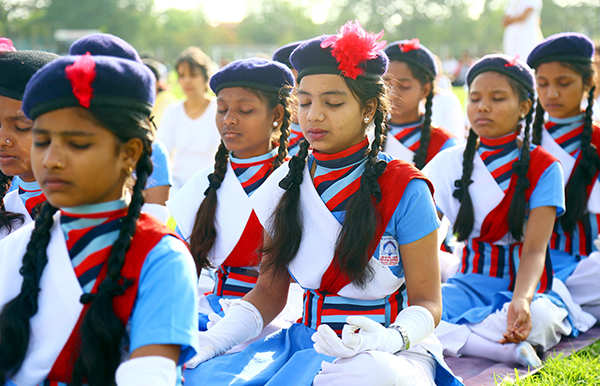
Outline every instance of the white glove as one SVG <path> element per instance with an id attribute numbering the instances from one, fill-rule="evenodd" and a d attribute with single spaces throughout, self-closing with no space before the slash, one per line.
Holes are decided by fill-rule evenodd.
<path id="1" fill-rule="evenodd" d="M 186 366 L 190 368 L 195 368 L 200 363 L 219 355 L 223 354 L 231 348 L 239 344 L 258 336 L 263 328 L 263 321 L 262 316 L 256 307 L 249 302 L 239 299 L 234 301 L 227 311 L 224 317 L 212 325 L 210 329 L 198 333 L 199 347 L 198 354 L 187 362 Z"/>
<path id="2" fill-rule="evenodd" d="M 342 331 L 342 341 L 345 346 L 350 348 L 357 352 L 362 352 L 370 350 L 385 351 L 383 352 L 393 353 L 400 351 L 405 347 L 404 339 L 398 331 L 390 328 L 385 327 L 379 323 L 367 317 L 361 316 L 348 316 Z"/>
<path id="3" fill-rule="evenodd" d="M 115 374 L 115 379 L 117 386 L 144 386 L 148 385 L 163 386 L 172 386 L 176 384 L 177 375 L 175 361 L 161 356 L 148 356 L 131 359 L 120 364 Z"/>
<path id="4" fill-rule="evenodd" d="M 411 345 L 415 345 L 434 332 L 434 321 L 430 311 L 421 306 L 410 306 L 400 312 L 392 326 L 387 328 L 369 318 L 362 316 L 348 316 L 342 331 L 341 340 L 328 325 L 320 325 L 311 338 L 314 343 L 315 350 L 320 353 L 338 358 L 347 358 L 368 350 L 372 350 L 393 353 L 407 349 Z M 398 325 L 398 329 L 392 328 Z"/>
<path id="5" fill-rule="evenodd" d="M 349 316 L 347 319 L 342 331 L 342 336 L 341 340 L 329 326 L 325 324 L 318 327 L 317 332 L 313 334 L 311 338 L 314 343 L 314 349 L 319 353 L 338 358 L 348 358 L 354 356 L 359 353 L 369 350 L 376 350 L 390 352 L 395 352 L 400 350 L 404 345 L 401 335 L 395 330 L 389 329 L 374 321 L 364 316 Z"/>
<path id="6" fill-rule="evenodd" d="M 346 358 L 351 357 L 357 354 L 357 352 L 351 348 L 347 347 L 332 329 L 327 324 L 318 325 L 317 331 L 311 337 L 311 339 L 314 343 L 313 348 L 319 353 L 338 358 Z"/>

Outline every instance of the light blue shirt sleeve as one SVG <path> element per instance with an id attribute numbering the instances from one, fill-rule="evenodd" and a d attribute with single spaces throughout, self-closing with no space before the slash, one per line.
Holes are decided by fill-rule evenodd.
<path id="1" fill-rule="evenodd" d="M 192 257 L 183 242 L 173 236 L 167 235 L 150 251 L 142 268 L 136 302 L 129 321 L 130 333 L 130 352 L 147 345 L 158 344 L 169 344 L 182 346 L 178 364 L 182 364 L 195 355 L 198 349 L 197 340 L 198 317 L 196 284 L 197 280 L 196 271 Z"/>
<path id="2" fill-rule="evenodd" d="M 529 204 L 530 210 L 538 207 L 547 206 L 556 207 L 558 217 L 563 214 L 565 210 L 565 197 L 563 183 L 563 173 L 562 168 L 557 161 L 549 166 L 544 172 L 540 178 L 530 198 Z"/>
<path id="3" fill-rule="evenodd" d="M 153 173 L 150 175 L 146 184 L 146 189 L 147 189 L 159 186 L 171 186 L 173 181 L 169 163 L 169 159 L 167 150 L 163 143 L 157 140 L 155 140 L 152 145 L 152 154 L 151 159 L 153 166 Z"/>
<path id="4" fill-rule="evenodd" d="M 386 233 L 390 232 L 395 238 L 400 245 L 410 243 L 418 240 L 439 228 L 440 225 L 431 193 L 426 182 L 420 179 L 414 179 L 407 184 L 403 196 L 392 217 L 386 229 Z"/>
<path id="5" fill-rule="evenodd" d="M 388 254 L 388 261 L 386 264 L 392 273 L 398 277 L 403 277 L 404 273 L 399 246 L 416 241 L 429 234 L 439 228 L 440 224 L 437 215 L 432 196 L 426 182 L 420 179 L 414 179 L 408 183 L 402 198 L 385 230 L 384 235 L 379 245 L 375 250 L 373 257 L 381 261 L 381 252 Z M 390 263 L 389 256 L 397 256 L 394 262 Z M 393 237 L 393 241 L 389 239 Z"/>

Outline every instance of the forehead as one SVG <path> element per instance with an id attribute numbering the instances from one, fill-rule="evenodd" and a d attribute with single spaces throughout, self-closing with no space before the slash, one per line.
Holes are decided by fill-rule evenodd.
<path id="1" fill-rule="evenodd" d="M 34 128 L 41 129 L 49 132 L 76 131 L 83 131 L 91 133 L 105 132 L 109 132 L 107 129 L 100 125 L 90 112 L 80 107 L 69 107 L 59 109 L 42 114 L 34 120 Z"/>
<path id="2" fill-rule="evenodd" d="M 243 87 L 230 87 L 222 89 L 218 92 L 217 97 L 217 102 L 228 103 L 261 103 L 262 99 L 257 95 L 257 93 Z"/>
<path id="3" fill-rule="evenodd" d="M 387 71 L 385 75 L 387 77 L 391 77 L 402 80 L 403 79 L 415 79 L 411 71 L 409 66 L 406 62 L 400 61 L 394 60 L 396 61 L 390 61 Z"/>
<path id="4" fill-rule="evenodd" d="M 550 62 L 539 65 L 536 71 L 536 77 L 554 78 L 561 77 L 580 77 L 580 75 L 576 72 L 566 65 L 560 62 Z"/>
<path id="5" fill-rule="evenodd" d="M 351 94 L 347 84 L 341 76 L 333 74 L 316 74 L 312 75 L 306 75 L 301 80 L 298 88 L 301 93 L 307 93 L 316 96 L 326 93 L 344 93 L 348 95 Z"/>
<path id="6" fill-rule="evenodd" d="M 508 91 L 512 92 L 512 87 L 511 87 L 507 77 L 497 72 L 489 71 L 477 75 L 469 87 L 469 92 L 487 92 Z"/>
<path id="7" fill-rule="evenodd" d="M 5 117 L 9 117 L 20 116 L 25 117 L 21 110 L 22 102 L 18 100 L 0 95 L 0 117 L 4 118 Z"/>

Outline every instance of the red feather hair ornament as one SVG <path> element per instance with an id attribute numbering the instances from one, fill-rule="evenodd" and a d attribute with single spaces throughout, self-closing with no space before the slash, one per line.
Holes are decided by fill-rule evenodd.
<path id="1" fill-rule="evenodd" d="M 96 77 L 95 64 L 90 53 L 86 51 L 86 54 L 81 56 L 71 65 L 66 66 L 65 70 L 66 76 L 70 81 L 73 93 L 82 107 L 89 108 L 90 106 L 93 93 L 92 83 Z"/>
<path id="2" fill-rule="evenodd" d="M 366 72 L 360 65 L 367 61 L 376 58 L 378 54 L 386 45 L 386 41 L 379 41 L 383 35 L 383 31 L 377 34 L 366 32 L 357 21 L 349 21 L 341 27 L 340 32 L 336 35 L 330 36 L 321 43 L 321 48 L 332 47 L 332 54 L 338 63 L 338 68 L 344 76 L 354 79 Z"/>

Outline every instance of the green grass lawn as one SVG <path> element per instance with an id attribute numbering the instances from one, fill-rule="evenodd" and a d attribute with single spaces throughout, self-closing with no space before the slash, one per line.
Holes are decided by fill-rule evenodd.
<path id="1" fill-rule="evenodd" d="M 561 355 L 547 360 L 543 369 L 537 373 L 524 379 L 520 378 L 519 374 L 515 374 L 514 381 L 503 380 L 498 380 L 497 385 L 505 386 L 512 385 L 524 386 L 539 385 L 559 386 L 568 385 L 600 385 L 600 340 L 596 343 L 566 358 Z"/>

